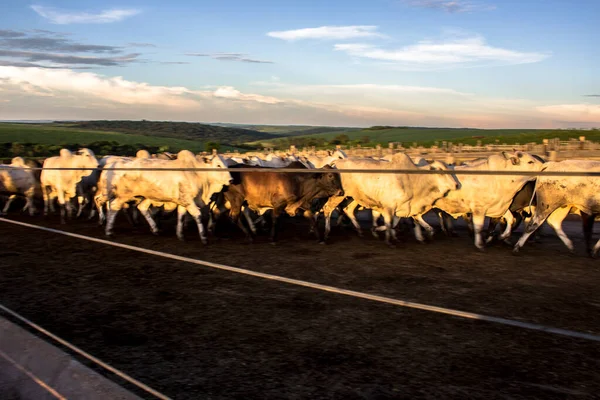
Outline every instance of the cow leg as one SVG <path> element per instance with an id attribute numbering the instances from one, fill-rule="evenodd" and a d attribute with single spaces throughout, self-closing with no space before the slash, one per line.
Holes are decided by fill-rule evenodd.
<path id="1" fill-rule="evenodd" d="M 45 216 L 48 215 L 49 209 L 49 198 L 48 189 L 47 187 L 43 187 L 42 190 L 43 199 L 44 203 L 44 214 Z"/>
<path id="2" fill-rule="evenodd" d="M 14 194 L 12 195 L 10 195 L 2 211 L 3 216 L 4 215 L 7 214 L 11 204 L 13 201 L 17 196 Z"/>
<path id="3" fill-rule="evenodd" d="M 561 240 L 571 252 L 574 252 L 574 247 L 572 242 L 565 233 L 562 228 L 562 221 L 566 218 L 570 211 L 570 207 L 563 207 L 556 210 L 547 218 L 547 222 L 555 231 L 558 236 Z"/>
<path id="4" fill-rule="evenodd" d="M 475 240 L 475 246 L 480 250 L 484 250 L 485 244 L 482 237 L 482 233 L 484 228 L 485 222 L 485 213 L 472 213 L 472 223 L 474 232 Z"/>
<path id="5" fill-rule="evenodd" d="M 198 228 L 199 234 L 202 244 L 207 244 L 207 238 L 205 232 L 204 227 L 201 220 L 201 212 L 196 205 L 192 202 L 193 203 L 185 208 L 190 214 L 196 222 Z M 183 217 L 180 218 L 178 218 L 178 230 L 180 221 L 183 226 Z M 179 207 L 178 208 L 178 217 L 180 216 Z M 181 241 L 183 238 L 178 236 Z M 182 214 L 185 216 L 185 213 Z M 183 229 L 183 227 L 180 228 Z"/>
<path id="6" fill-rule="evenodd" d="M 514 218 L 512 212 L 509 210 L 507 210 L 503 217 L 505 217 L 504 218 L 506 222 L 506 227 L 503 233 L 499 236 L 499 240 L 501 240 L 508 244 L 511 244 L 509 240 L 512 232 L 512 228 L 514 223 Z"/>
<path id="7" fill-rule="evenodd" d="M 420 243 L 425 243 L 425 238 L 423 234 L 421 225 L 418 223 L 414 223 L 414 233 L 416 240 Z"/>
<path id="8" fill-rule="evenodd" d="M 245 207 L 243 207 L 242 210 L 242 212 L 246 220 L 251 231 L 255 236 L 257 232 L 257 230 L 254 222 L 252 219 L 249 208 Z"/>
<path id="9" fill-rule="evenodd" d="M 588 255 L 593 256 L 592 241 L 593 225 L 594 223 L 595 215 L 591 215 L 581 212 L 585 242 Z"/>
<path id="10" fill-rule="evenodd" d="M 454 229 L 454 225 L 452 220 L 453 218 L 448 214 L 442 211 L 438 211 L 438 216 L 440 220 L 440 224 L 443 231 L 446 235 L 447 236 L 458 236 Z"/>
<path id="11" fill-rule="evenodd" d="M 98 223 L 101 227 L 106 220 L 106 216 L 104 212 L 104 205 L 106 204 L 106 200 L 104 196 L 99 195 L 94 197 L 95 205 L 96 203 L 96 209 L 98 210 L 98 214 L 99 220 L 98 218 Z"/>
<path id="12" fill-rule="evenodd" d="M 66 205 L 67 200 L 66 199 L 63 191 L 61 189 L 58 193 L 58 199 L 60 210 L 61 224 L 66 224 L 66 218 L 67 214 Z"/>
<path id="13" fill-rule="evenodd" d="M 469 231 L 469 233 L 471 236 L 475 235 L 476 231 L 474 224 L 473 218 L 475 218 L 470 214 L 467 213 L 462 216 L 466 224 Z"/>
<path id="14" fill-rule="evenodd" d="M 495 231 L 497 225 L 500 221 L 500 218 L 490 218 L 488 225 L 486 243 L 488 243 L 492 242 Z"/>
<path id="15" fill-rule="evenodd" d="M 271 215 L 272 217 L 272 223 L 270 236 L 271 244 L 276 244 L 279 227 L 279 215 L 282 211 L 281 208 L 273 208 Z"/>
<path id="16" fill-rule="evenodd" d="M 86 201 L 87 200 L 84 196 L 80 195 L 81 196 L 77 196 L 78 208 L 77 215 L 76 213 L 76 218 L 80 218 L 82 214 L 86 204 L 87 204 Z"/>
<path id="17" fill-rule="evenodd" d="M 359 205 L 356 201 L 352 201 L 349 205 L 344 208 L 344 212 L 350 219 L 357 232 L 359 237 L 362 237 L 362 231 L 359 223 L 355 215 L 355 211 L 356 209 Z"/>
<path id="18" fill-rule="evenodd" d="M 117 215 L 123 206 L 123 202 L 118 199 L 114 199 L 107 204 L 107 218 L 105 231 L 105 235 L 109 237 L 113 237 L 114 235 L 113 233 L 114 223 Z"/>
<path id="19" fill-rule="evenodd" d="M 151 201 L 144 200 L 136 207 L 139 211 L 144 217 L 148 223 L 151 230 L 154 235 L 158 235 L 159 231 L 158 227 L 155 221 L 150 214 L 149 209 L 151 205 Z M 179 229 L 179 218 L 177 228 Z M 178 238 L 179 236 L 179 231 L 178 232 Z"/>
<path id="20" fill-rule="evenodd" d="M 23 211 L 28 210 L 30 215 L 30 216 L 34 216 L 37 211 L 35 205 L 34 201 L 34 197 L 35 195 L 33 190 L 32 190 L 26 193 L 26 204 L 23 210 Z"/>
<path id="21" fill-rule="evenodd" d="M 185 216 L 187 212 L 186 208 L 182 206 L 178 206 L 177 209 L 177 222 L 176 233 L 179 240 L 184 241 L 185 241 L 184 232 L 183 233 L 184 227 L 184 222 Z"/>
<path id="22" fill-rule="evenodd" d="M 537 207 L 536 212 L 532 218 L 527 225 L 523 234 L 513 249 L 513 253 L 517 254 L 524 245 L 528 239 L 544 222 L 548 218 L 548 214 L 538 214 L 539 207 L 538 209 Z"/>
<path id="23" fill-rule="evenodd" d="M 321 235 L 320 230 L 319 232 L 317 221 L 315 220 L 313 212 L 309 210 L 306 210 L 303 214 L 304 217 L 308 219 L 311 226 L 311 232 L 314 232 L 316 236 L 319 243 L 321 244 L 325 244 L 325 242 Z"/>
<path id="24" fill-rule="evenodd" d="M 344 201 L 345 197 L 343 196 L 334 196 L 329 198 L 325 204 L 322 209 L 325 220 L 325 229 L 324 234 L 323 241 L 326 242 L 329 236 L 331 229 L 331 221 L 332 215 L 339 205 Z M 338 219 L 337 224 L 338 225 L 340 224 L 340 220 L 343 216 L 343 214 L 340 210 Z"/>
<path id="25" fill-rule="evenodd" d="M 413 220 L 419 225 L 423 228 L 424 228 L 429 239 L 432 239 L 435 233 L 435 231 L 433 227 L 426 222 L 423 218 L 423 214 L 420 214 L 413 217 Z"/>
<path id="26" fill-rule="evenodd" d="M 393 228 L 392 226 L 393 220 L 393 214 L 388 210 L 387 210 L 382 213 L 386 229 L 385 236 L 385 243 L 389 246 L 393 246 L 392 240 L 392 236 L 391 232 Z"/>

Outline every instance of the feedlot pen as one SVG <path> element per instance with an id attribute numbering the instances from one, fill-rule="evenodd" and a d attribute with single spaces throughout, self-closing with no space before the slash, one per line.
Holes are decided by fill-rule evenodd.
<path id="1" fill-rule="evenodd" d="M 265 239 L 249 246 L 235 230 L 203 247 L 191 230 L 185 243 L 178 242 L 170 225 L 161 237 L 152 236 L 145 225 L 134 229 L 123 220 L 116 225 L 114 242 L 321 285 L 510 320 L 515 326 L 412 308 L 194 264 L 10 223 L 0 220 L 0 303 L 120 370 L 174 399 L 334 398 L 345 399 L 418 398 L 598 398 L 600 391 L 600 261 L 584 257 L 580 221 L 565 221 L 566 231 L 574 240 L 579 252 L 572 257 L 547 226 L 541 243 L 528 243 L 516 258 L 505 244 L 491 245 L 484 253 L 476 251 L 464 228 L 457 239 L 436 235 L 435 242 L 420 246 L 410 233 L 403 235 L 397 248 L 392 249 L 370 237 L 360 238 L 341 227 L 333 229 L 329 246 L 319 246 L 308 234 L 308 225 L 301 221 L 285 220 L 280 243 L 272 247 Z M 61 226 L 57 217 L 35 218 L 13 215 L 10 219 L 104 240 L 103 231 L 89 221 L 75 221 Z M 528 324 L 569 330 L 545 332 L 526 328 Z"/>

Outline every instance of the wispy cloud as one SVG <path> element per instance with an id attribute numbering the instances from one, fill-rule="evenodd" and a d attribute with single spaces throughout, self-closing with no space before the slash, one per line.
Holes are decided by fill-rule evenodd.
<path id="1" fill-rule="evenodd" d="M 552 115 L 554 119 L 559 119 L 563 121 L 586 122 L 591 122 L 600 123 L 600 105 L 594 104 L 587 104 L 564 104 L 541 106 L 537 107 L 537 110 L 543 113 Z"/>
<path id="2" fill-rule="evenodd" d="M 0 38 L 12 38 L 21 37 L 25 36 L 25 33 L 17 31 L 12 30 L 8 30 L 0 29 Z"/>
<path id="3" fill-rule="evenodd" d="M 549 53 L 531 52 L 525 52 L 501 48 L 488 45 L 481 35 L 464 38 L 452 38 L 440 41 L 423 40 L 415 44 L 396 49 L 387 49 L 369 44 L 361 43 L 354 43 L 336 44 L 333 48 L 337 51 L 342 51 L 352 56 L 391 63 L 409 68 L 420 69 L 432 69 L 452 67 L 466 67 L 500 65 L 522 64 L 539 62 L 549 57 Z"/>
<path id="4" fill-rule="evenodd" d="M 252 85 L 270 87 L 276 90 L 288 93 L 298 93 L 305 92 L 326 94 L 331 93 L 346 94 L 350 92 L 362 92 L 363 94 L 369 92 L 378 92 L 384 94 L 393 94 L 397 93 L 414 94 L 446 94 L 460 96 L 468 96 L 470 94 L 454 90 L 454 89 L 425 86 L 363 83 L 355 84 L 335 84 L 313 85 L 302 85 L 283 83 L 277 80 L 263 81 L 253 82 Z"/>
<path id="5" fill-rule="evenodd" d="M 159 64 L 172 65 L 179 65 L 190 64 L 190 62 L 180 61 L 163 61 L 158 63 L 161 63 Z"/>
<path id="6" fill-rule="evenodd" d="M 25 59 L 29 62 L 37 62 L 44 61 L 64 65 L 79 65 L 110 66 L 120 66 L 134 61 L 138 61 L 139 53 L 134 53 L 109 57 L 98 57 L 71 55 L 60 54 L 44 52 L 38 52 L 14 50 L 4 50 L 0 49 L 0 57 L 8 57 Z"/>
<path id="7" fill-rule="evenodd" d="M 378 26 L 358 25 L 353 26 L 323 26 L 315 28 L 306 28 L 293 30 L 268 32 L 267 36 L 289 41 L 293 41 L 307 39 L 317 39 L 340 40 L 359 38 L 369 38 L 384 37 L 386 36 L 378 32 L 377 33 Z"/>
<path id="8" fill-rule="evenodd" d="M 273 61 L 254 59 L 255 58 L 249 58 L 247 54 L 241 53 L 184 53 L 188 56 L 201 57 L 208 57 L 216 60 L 223 61 L 233 61 L 250 63 L 267 64 L 272 64 Z"/>
<path id="9" fill-rule="evenodd" d="M 600 97 L 600 94 L 587 94 L 585 95 L 583 96 L 585 97 Z"/>
<path id="10" fill-rule="evenodd" d="M 133 47 L 141 47 L 154 48 L 158 47 L 156 45 L 151 43 L 137 42 L 131 42 L 126 44 L 128 45 L 126 46 Z"/>
<path id="11" fill-rule="evenodd" d="M 38 5 L 31 5 L 30 7 L 39 15 L 44 18 L 48 19 L 51 23 L 58 24 L 94 23 L 110 23 L 117 22 L 129 17 L 139 14 L 141 11 L 137 9 L 112 9 L 102 10 L 96 13 L 76 11 L 59 10 L 55 8 Z"/>
<path id="12" fill-rule="evenodd" d="M 60 68 L 67 66 L 77 69 L 88 68 L 85 66 L 110 66 L 123 65 L 135 61 L 139 61 L 139 53 L 123 54 L 124 47 L 108 45 L 103 45 L 82 43 L 66 38 L 55 32 L 42 30 L 37 30 L 34 35 L 29 31 L 13 32 L 10 37 L 0 37 L 0 56 L 11 58 L 13 60 L 3 60 L 3 65 L 9 65 L 25 67 Z M 103 57 L 89 56 L 90 53 L 109 55 Z"/>
<path id="13" fill-rule="evenodd" d="M 83 44 L 62 38 L 52 37 L 20 37 L 16 38 L 0 39 L 0 48 L 13 49 L 26 49 L 31 50 L 54 51 L 70 53 L 90 52 L 95 53 L 118 53 L 122 51 L 122 47 L 103 45 Z"/>
<path id="14" fill-rule="evenodd" d="M 441 10 L 450 13 L 455 13 L 485 10 L 491 10 L 495 9 L 495 6 L 491 5 L 462 0 L 402 0 L 403 3 L 410 6 Z"/>
<path id="15" fill-rule="evenodd" d="M 11 66 L 25 68 L 33 68 L 56 69 L 63 69 L 66 67 L 62 66 L 45 65 L 41 64 L 22 61 L 18 61 L 4 60 L 0 59 L 0 66 Z M 70 66 L 69 69 L 90 69 L 91 67 Z"/>

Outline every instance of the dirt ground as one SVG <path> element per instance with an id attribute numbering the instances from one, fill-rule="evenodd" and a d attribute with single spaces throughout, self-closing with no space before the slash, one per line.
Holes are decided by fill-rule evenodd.
<path id="1" fill-rule="evenodd" d="M 600 398 L 600 343 L 399 307 L 192 265 L 0 222 L 0 302 L 81 348 L 175 399 L 389 399 L 461 399 Z M 390 249 L 369 235 L 361 239 L 350 229 L 334 227 L 329 245 L 317 245 L 304 222 L 286 221 L 278 245 L 270 245 L 264 236 L 250 246 L 237 231 L 224 229 L 207 247 L 201 244 L 192 226 L 186 233 L 188 242 L 178 242 L 172 224 L 166 224 L 161 237 L 152 236 L 145 224 L 134 229 L 122 218 L 115 230 L 119 242 L 238 267 L 395 298 L 585 332 L 600 334 L 600 261 L 586 258 L 579 222 L 567 222 L 567 230 L 579 250 L 572 256 L 547 227 L 541 243 L 528 243 L 516 258 L 505 244 L 496 244 L 479 253 L 464 229 L 455 239 L 437 235 L 432 243 L 420 246 L 411 234 L 403 234 L 397 248 Z M 57 217 L 30 217 L 11 214 L 12 219 L 102 238 L 104 233 L 94 222 L 76 220 L 61 226 Z"/>

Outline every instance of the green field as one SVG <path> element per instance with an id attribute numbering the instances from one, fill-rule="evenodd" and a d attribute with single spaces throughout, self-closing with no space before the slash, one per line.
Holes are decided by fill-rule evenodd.
<path id="1" fill-rule="evenodd" d="M 563 140 L 585 136 L 588 140 L 600 141 L 600 130 L 546 130 L 524 129 L 499 129 L 437 128 L 424 128 L 400 127 L 396 128 L 375 129 L 371 128 L 341 132 L 333 132 L 293 137 L 295 138 L 274 139 L 260 142 L 266 145 L 271 144 L 282 143 L 282 140 L 301 141 L 305 139 L 318 138 L 323 139 L 327 142 L 332 140 L 342 134 L 347 136 L 350 142 L 357 141 L 366 142 L 367 137 L 372 144 L 385 144 L 391 142 L 401 142 L 405 147 L 415 142 L 421 145 L 428 146 L 432 145 L 437 141 L 451 141 L 455 143 L 476 144 L 480 140 L 483 144 L 494 143 L 503 143 L 512 144 L 517 143 L 540 142 L 544 139 L 559 138 Z"/>
<path id="2" fill-rule="evenodd" d="M 220 123 L 216 123 L 213 125 L 224 127 L 247 129 L 272 135 L 287 136 L 302 136 L 337 132 L 338 133 L 355 130 L 359 130 L 362 128 L 342 127 L 319 126 L 301 125 L 263 125 L 241 124 Z"/>
<path id="3" fill-rule="evenodd" d="M 19 143 L 24 144 L 29 143 L 46 145 L 69 146 L 77 145 L 82 146 L 96 142 L 115 142 L 121 145 L 142 145 L 152 147 L 161 147 L 168 146 L 168 151 L 178 151 L 182 149 L 187 149 L 194 152 L 204 151 L 205 146 L 204 142 L 180 139 L 112 132 L 77 129 L 46 124 L 24 124 L 0 123 L 0 143 Z"/>

